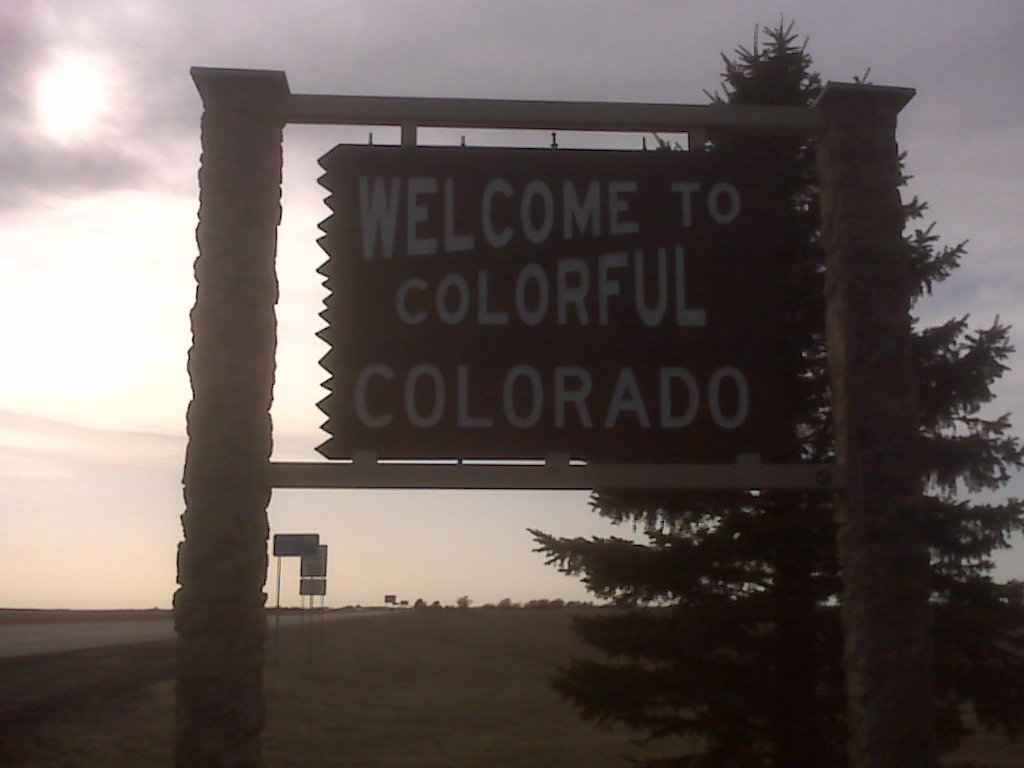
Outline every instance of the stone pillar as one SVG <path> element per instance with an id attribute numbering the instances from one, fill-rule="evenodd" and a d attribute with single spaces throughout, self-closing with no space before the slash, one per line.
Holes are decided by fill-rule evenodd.
<path id="1" fill-rule="evenodd" d="M 289 90 L 283 73 L 201 69 L 191 71 L 203 101 L 202 134 L 196 301 L 191 314 L 193 341 L 188 363 L 193 395 L 186 417 L 189 439 L 184 472 L 184 539 L 178 550 L 178 588 L 174 602 L 178 649 L 175 758 L 176 768 L 255 768 L 263 765 L 260 742 L 264 716 L 262 677 L 264 654 L 268 522 L 266 512 L 272 491 L 266 473 L 271 450 L 270 409 L 275 366 L 277 281 L 275 267 L 277 228 L 280 218 L 283 125 L 282 104 Z"/>
<path id="2" fill-rule="evenodd" d="M 897 114 L 913 95 L 913 90 L 831 82 L 816 103 L 825 121 L 818 148 L 822 215 L 822 241 L 826 252 L 827 332 L 832 393 L 839 462 L 847 466 L 849 488 L 839 495 L 837 509 L 839 559 L 843 580 L 844 661 L 847 681 L 851 768 L 934 768 L 937 764 L 935 741 L 933 659 L 929 553 L 922 522 L 917 377 L 911 338 L 909 252 L 902 238 L 904 216 L 898 189 L 900 174 L 896 133 Z"/>

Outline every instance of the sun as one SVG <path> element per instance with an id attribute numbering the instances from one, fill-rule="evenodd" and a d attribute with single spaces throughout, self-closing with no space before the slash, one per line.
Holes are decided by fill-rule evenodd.
<path id="1" fill-rule="evenodd" d="M 108 69 L 100 58 L 92 54 L 77 52 L 66 52 L 57 55 L 50 66 L 42 72 L 37 81 L 35 90 L 37 115 L 42 132 L 48 137 L 63 143 L 79 142 L 94 136 L 102 124 L 102 119 L 110 109 L 110 79 Z"/>

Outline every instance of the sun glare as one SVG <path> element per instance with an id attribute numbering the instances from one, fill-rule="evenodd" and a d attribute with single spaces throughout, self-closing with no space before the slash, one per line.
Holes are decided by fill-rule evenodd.
<path id="1" fill-rule="evenodd" d="M 7 290 L 0 308 L 0 360 L 5 361 L 0 382 L 0 408 L 104 427 L 144 423 L 177 424 L 184 411 L 182 393 L 188 394 L 184 355 L 189 342 L 187 317 L 194 287 L 186 261 L 183 269 L 174 266 L 181 253 L 189 253 L 194 246 L 189 225 L 190 200 L 181 201 L 168 195 L 126 191 L 59 202 L 28 215 L 25 228 L 0 228 L 0 253 L 17 253 L 20 259 L 0 260 L 0 282 Z M 62 225 L 43 233 L 44 222 L 61 221 Z"/>
<path id="2" fill-rule="evenodd" d="M 94 135 L 110 105 L 109 91 L 110 87 L 109 77 L 103 62 L 94 56 L 80 53 L 70 53 L 58 56 L 53 64 L 40 75 L 36 87 L 36 106 L 41 129 L 46 136 L 64 143 L 84 140 Z"/>

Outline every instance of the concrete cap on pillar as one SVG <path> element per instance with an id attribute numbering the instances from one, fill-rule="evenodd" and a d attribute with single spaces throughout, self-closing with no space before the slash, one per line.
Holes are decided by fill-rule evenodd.
<path id="1" fill-rule="evenodd" d="M 892 109 L 894 114 L 899 113 L 916 94 L 916 90 L 912 88 L 893 86 L 879 86 L 860 83 L 856 83 L 829 81 L 812 105 L 817 108 L 827 107 L 839 99 L 848 100 L 869 99 L 876 103 L 887 103 Z"/>
<path id="2" fill-rule="evenodd" d="M 284 101 L 291 95 L 285 71 L 200 67 L 191 67 L 190 73 L 206 109 L 221 107 L 237 108 L 252 107 L 257 104 L 263 108 L 259 111 L 281 111 Z"/>

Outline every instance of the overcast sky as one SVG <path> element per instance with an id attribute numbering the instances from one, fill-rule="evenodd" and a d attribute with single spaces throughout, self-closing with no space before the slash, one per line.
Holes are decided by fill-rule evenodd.
<path id="1" fill-rule="evenodd" d="M 185 366 L 193 299 L 200 104 L 188 71 L 191 65 L 285 70 L 292 92 L 345 94 L 700 103 L 720 84 L 722 53 L 753 44 L 755 26 L 793 19 L 824 79 L 848 80 L 869 70 L 874 83 L 915 87 L 919 93 L 901 115 L 899 138 L 914 176 L 909 192 L 927 200 L 945 242 L 971 241 L 965 265 L 918 312 L 934 322 L 964 313 L 983 326 L 996 315 L 1024 330 L 1020 260 L 1024 231 L 1024 101 L 1017 82 L 1024 63 L 1024 5 L 1015 0 L 858 2 L 716 0 L 395 2 L 226 0 L 0 0 L 0 451 L 0 607 L 168 607 L 175 587 L 175 548 L 180 536 L 180 477 L 189 386 Z M 586 493 L 276 492 L 270 511 L 273 533 L 318 531 L 330 550 L 328 604 L 379 603 L 385 593 L 450 603 L 465 593 L 477 602 L 586 595 L 578 584 L 542 564 L 525 529 L 532 526 L 568 536 L 611 531 L 588 510 Z M 289 127 L 286 132 L 284 210 L 278 259 L 282 290 L 275 420 L 276 459 L 314 460 L 319 442 L 323 345 L 315 337 L 322 302 L 317 223 L 327 215 L 315 159 L 339 141 L 365 141 L 367 129 Z M 994 408 L 1024 424 L 1024 364 L 1015 354 Z M 1024 578 L 1024 544 L 1000 559 L 1001 576 Z M 297 604 L 297 570 L 287 564 L 282 602 Z M 375 142 L 395 141 L 395 131 L 375 130 Z M 1024 488 L 1017 477 L 1006 493 L 1019 496 Z M 550 140 L 545 133 L 515 142 Z M 583 139 L 559 136 L 562 147 Z M 469 143 L 493 139 L 470 133 Z"/>

